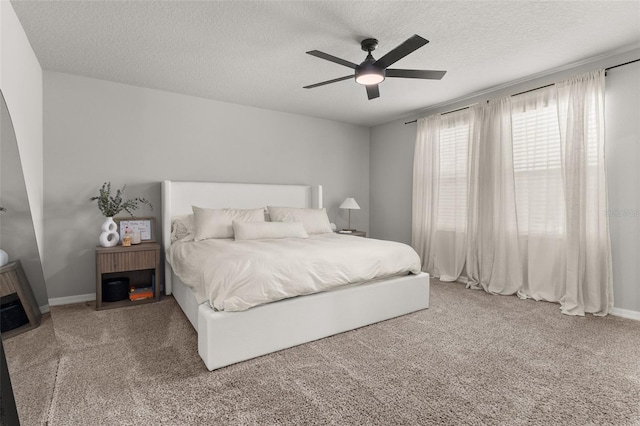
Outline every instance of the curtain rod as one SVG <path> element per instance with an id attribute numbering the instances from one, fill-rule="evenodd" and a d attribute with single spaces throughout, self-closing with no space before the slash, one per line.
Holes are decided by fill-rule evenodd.
<path id="1" fill-rule="evenodd" d="M 469 107 L 471 106 L 467 106 L 463 107 L 442 113 L 439 115 L 444 115 L 460 111 L 471 108 Z M 412 123 L 417 122 L 417 119 L 412 121 L 407 122 L 403 123 L 406 124 L 404 125 Z"/>
<path id="2" fill-rule="evenodd" d="M 609 70 L 623 66 L 640 61 L 640 59 L 636 59 L 627 62 L 616 65 L 606 68 L 605 67 L 605 72 Z"/>
<path id="3" fill-rule="evenodd" d="M 442 113 L 440 113 L 440 115 L 444 115 L 460 111 L 465 110 L 470 108 L 470 106 L 467 106 L 463 107 Z M 416 120 L 414 120 L 407 122 L 403 123 L 406 124 L 404 125 L 417 122 L 417 118 Z"/>
<path id="4" fill-rule="evenodd" d="M 605 68 L 605 73 L 610 70 L 616 68 L 640 61 L 640 59 L 637 59 L 609 67 Z M 553 84 L 546 85 L 510 95 L 511 97 L 516 96 L 537 90 L 555 85 Z M 442 113 L 439 115 L 444 115 L 471 108 L 468 106 L 464 107 Z M 406 122 L 404 124 L 416 123 L 418 119 Z"/>

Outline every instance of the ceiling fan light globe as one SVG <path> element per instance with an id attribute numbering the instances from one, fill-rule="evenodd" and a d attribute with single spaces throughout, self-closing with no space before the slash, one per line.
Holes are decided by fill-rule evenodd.
<path id="1" fill-rule="evenodd" d="M 365 85 L 375 85 L 381 83 L 385 79 L 383 75 L 378 73 L 369 73 L 367 74 L 362 74 L 357 76 L 355 80 L 358 84 Z"/>

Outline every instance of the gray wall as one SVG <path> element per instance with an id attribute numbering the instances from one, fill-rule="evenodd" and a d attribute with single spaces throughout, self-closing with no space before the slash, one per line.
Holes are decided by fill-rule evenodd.
<path id="1" fill-rule="evenodd" d="M 400 120 L 372 128 L 371 133 L 370 158 L 370 194 L 371 212 L 369 216 L 372 237 L 403 242 L 407 244 L 411 244 L 411 218 L 413 159 L 416 128 L 415 124 L 404 125 L 404 120 Z"/>
<path id="2" fill-rule="evenodd" d="M 330 218 L 339 227 L 346 227 L 347 212 L 337 208 L 347 196 L 355 197 L 362 209 L 352 214 L 352 226 L 369 231 L 369 129 L 365 127 L 198 98 L 54 72 L 44 72 L 44 103 L 45 251 L 44 270 L 50 299 L 95 293 L 95 267 L 94 252 L 103 219 L 96 206 L 88 201 L 105 180 L 117 186 L 127 183 L 126 197 L 147 197 L 155 207 L 151 212 L 147 207 L 139 211 L 139 216 L 152 215 L 160 222 L 160 182 L 165 179 L 255 183 L 322 184 L 324 188 L 324 203 Z"/>
<path id="3" fill-rule="evenodd" d="M 640 275 L 640 96 L 640 61 L 626 66 L 610 70 L 606 79 L 605 117 L 606 129 L 606 156 L 608 188 L 610 235 L 611 235 L 615 306 L 619 308 L 640 311 L 640 287 L 637 282 Z"/>
<path id="4" fill-rule="evenodd" d="M 438 113 L 452 110 L 478 102 L 494 99 L 552 83 L 580 73 L 615 65 L 640 58 L 640 49 L 635 49 L 620 54 L 513 85 L 507 85 L 459 100 L 372 128 L 370 148 L 371 206 L 370 219 L 371 237 L 411 243 L 412 180 L 413 152 L 416 130 L 416 123 L 403 125 L 408 121 Z M 610 209 L 625 210 L 639 209 L 638 198 L 638 168 L 640 164 L 640 133 L 639 128 L 640 114 L 638 82 L 640 78 L 637 64 L 612 69 L 607 77 L 606 118 L 607 164 Z M 611 218 L 611 229 L 615 307 L 640 312 L 640 290 L 637 285 L 639 246 L 639 216 L 628 215 L 624 217 Z"/>

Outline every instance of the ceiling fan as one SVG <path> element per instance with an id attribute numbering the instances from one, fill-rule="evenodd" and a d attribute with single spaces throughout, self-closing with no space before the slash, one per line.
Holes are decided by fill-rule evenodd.
<path id="1" fill-rule="evenodd" d="M 375 50 L 378 44 L 378 40 L 373 38 L 362 40 L 361 45 L 362 50 L 368 52 L 366 59 L 359 65 L 325 53 L 317 50 L 308 51 L 307 54 L 339 64 L 354 69 L 356 74 L 342 77 L 303 87 L 309 89 L 349 79 L 354 78 L 356 82 L 366 87 L 367 95 L 369 100 L 380 97 L 378 84 L 384 81 L 386 77 L 399 78 L 410 78 L 439 80 L 445 75 L 447 71 L 423 70 L 391 69 L 387 67 L 430 42 L 418 35 L 414 35 L 376 61 L 371 52 Z"/>

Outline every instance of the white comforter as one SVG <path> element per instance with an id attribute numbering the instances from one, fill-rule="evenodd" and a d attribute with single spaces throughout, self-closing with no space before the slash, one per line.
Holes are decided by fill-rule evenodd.
<path id="1" fill-rule="evenodd" d="M 410 247 L 402 243 L 335 234 L 323 234 L 304 239 L 288 238 L 284 239 L 237 241 L 229 239 L 211 239 L 198 242 L 174 242 L 167 251 L 167 258 L 177 276 L 195 292 L 198 303 L 208 301 L 214 309 L 222 311 L 242 311 L 254 306 L 291 297 L 325 291 L 341 285 L 363 282 L 385 277 L 420 272 L 420 261 L 416 252 Z"/>

